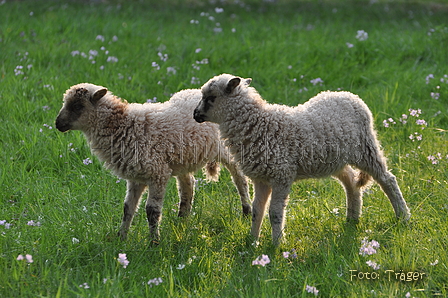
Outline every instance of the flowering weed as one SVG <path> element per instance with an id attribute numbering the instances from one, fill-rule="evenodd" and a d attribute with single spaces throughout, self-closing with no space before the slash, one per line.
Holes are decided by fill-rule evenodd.
<path id="1" fill-rule="evenodd" d="M 317 287 L 306 285 L 306 289 L 305 287 L 306 292 L 313 294 L 316 296 L 318 295 L 319 292 L 320 291 L 315 288 Z"/>
<path id="2" fill-rule="evenodd" d="M 262 255 L 258 257 L 253 261 L 252 260 L 252 265 L 259 265 L 263 267 L 270 263 L 270 260 L 268 255 L 266 255 L 262 254 Z"/>
<path id="3" fill-rule="evenodd" d="M 32 263 L 34 262 L 32 256 L 29 254 L 27 254 L 24 256 L 20 254 L 16 259 L 16 260 L 20 261 L 24 260 L 28 263 Z"/>
<path id="4" fill-rule="evenodd" d="M 377 241 L 374 240 L 368 241 L 367 238 L 363 238 L 361 242 L 361 246 L 359 250 L 359 254 L 363 256 L 376 254 L 377 253 L 377 249 L 381 246 L 380 245 Z"/>
<path id="5" fill-rule="evenodd" d="M 126 268 L 129 264 L 130 263 L 125 253 L 119 253 L 118 256 L 117 261 L 124 267 L 122 268 Z"/>

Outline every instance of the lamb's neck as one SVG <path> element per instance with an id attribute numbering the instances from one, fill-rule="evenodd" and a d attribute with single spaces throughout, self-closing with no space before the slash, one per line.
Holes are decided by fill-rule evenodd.
<path id="1" fill-rule="evenodd" d="M 123 129 L 127 124 L 125 123 L 126 119 L 126 111 L 128 104 L 120 101 L 115 101 L 111 102 L 103 103 L 97 108 L 96 113 L 93 113 L 89 121 L 89 128 L 84 133 L 93 152 L 101 159 L 101 155 L 105 153 L 109 154 L 111 149 L 112 144 L 120 138 L 119 136 Z"/>
<path id="2" fill-rule="evenodd" d="M 241 102 L 241 105 L 233 108 L 232 113 L 220 126 L 220 128 L 223 137 L 234 143 L 239 143 L 251 140 L 257 136 L 252 133 L 253 128 L 261 129 L 265 126 L 264 122 L 266 122 L 265 111 L 262 103 L 258 101 L 250 101 L 248 102 Z"/>

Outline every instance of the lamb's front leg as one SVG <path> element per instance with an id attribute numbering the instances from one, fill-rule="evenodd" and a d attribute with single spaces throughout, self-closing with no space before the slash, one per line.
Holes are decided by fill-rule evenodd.
<path id="1" fill-rule="evenodd" d="M 254 181 L 254 199 L 252 207 L 252 220 L 251 235 L 256 239 L 254 240 L 258 240 L 260 234 L 260 230 L 263 219 L 265 213 L 266 205 L 272 190 L 270 186 L 262 182 L 258 182 Z"/>
<path id="2" fill-rule="evenodd" d="M 140 201 L 141 196 L 146 186 L 147 185 L 134 182 L 127 180 L 127 191 L 124 203 L 123 217 L 121 226 L 119 230 L 118 235 L 122 240 L 126 240 L 129 228 L 132 222 L 133 217 Z"/>
<path id="3" fill-rule="evenodd" d="M 150 236 L 150 240 L 154 240 L 158 241 L 160 237 L 159 227 L 159 223 L 161 219 L 162 215 L 163 200 L 164 198 L 166 187 L 169 177 L 159 177 L 153 181 L 149 181 L 149 191 L 147 200 L 146 205 L 146 212 L 148 221 Z"/>
<path id="4" fill-rule="evenodd" d="M 277 185 L 273 187 L 272 194 L 269 212 L 269 216 L 272 229 L 272 240 L 275 245 L 278 245 L 282 240 L 285 223 L 286 207 L 288 203 L 289 199 L 290 186 L 284 186 Z"/>
<path id="5" fill-rule="evenodd" d="M 181 217 L 189 215 L 191 211 L 194 192 L 194 176 L 188 173 L 187 174 L 178 176 L 177 179 L 179 198 L 180 196 L 180 202 L 178 216 Z"/>

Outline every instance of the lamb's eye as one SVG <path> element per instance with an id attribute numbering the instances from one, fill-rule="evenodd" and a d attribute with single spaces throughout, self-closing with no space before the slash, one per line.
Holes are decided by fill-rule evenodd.
<path id="1" fill-rule="evenodd" d="M 214 102 L 214 101 L 216 98 L 216 96 L 208 96 L 208 98 L 207 96 L 205 100 L 208 101 Z"/>
<path id="2" fill-rule="evenodd" d="M 80 102 L 76 102 L 71 105 L 70 106 L 70 110 L 75 111 L 81 111 L 84 107 L 84 105 Z"/>

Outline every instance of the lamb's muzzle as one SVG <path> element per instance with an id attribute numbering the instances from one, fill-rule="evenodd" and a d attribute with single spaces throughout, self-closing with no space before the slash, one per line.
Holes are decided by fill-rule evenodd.
<path id="1" fill-rule="evenodd" d="M 201 123 L 205 122 L 205 120 L 206 122 L 205 115 L 201 114 L 198 109 L 201 104 L 200 102 L 198 106 L 194 111 L 194 115 L 193 116 L 196 122 Z"/>
<path id="2" fill-rule="evenodd" d="M 60 116 L 58 116 L 55 123 L 56 124 L 56 128 L 60 131 L 62 132 L 66 132 L 66 131 L 70 130 L 70 126 L 65 123 L 63 123 L 63 121 Z"/>

